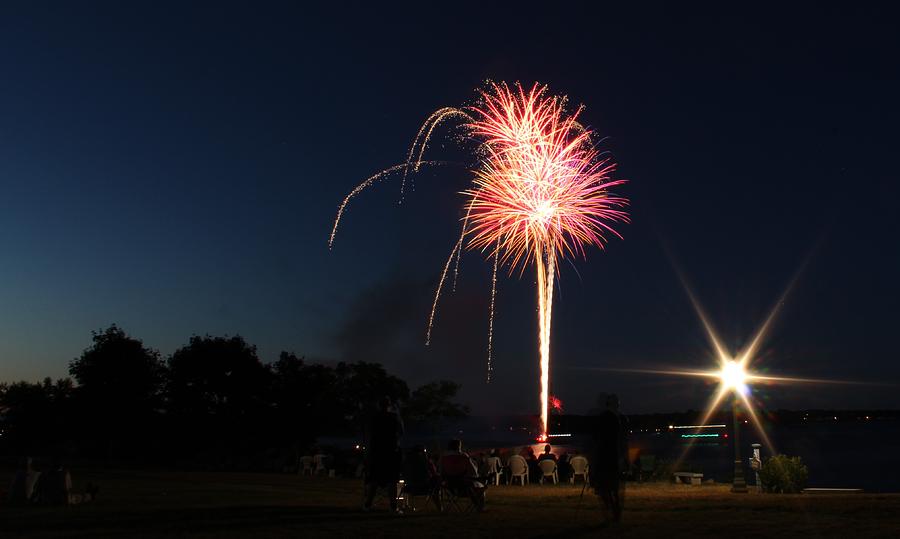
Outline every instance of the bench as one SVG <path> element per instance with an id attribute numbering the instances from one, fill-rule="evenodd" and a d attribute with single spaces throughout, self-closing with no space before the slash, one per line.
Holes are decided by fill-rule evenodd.
<path id="1" fill-rule="evenodd" d="M 687 484 L 694 486 L 700 486 L 702 483 L 703 475 L 702 473 L 684 472 L 674 472 L 674 478 L 676 483 Z"/>

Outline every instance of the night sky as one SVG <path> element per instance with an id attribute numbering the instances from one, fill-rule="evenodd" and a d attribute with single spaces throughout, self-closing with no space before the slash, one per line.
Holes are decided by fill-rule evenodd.
<path id="1" fill-rule="evenodd" d="M 456 237 L 470 160 L 445 129 L 425 155 L 459 164 L 421 172 L 402 206 L 396 177 L 353 201 L 330 253 L 326 243 L 336 208 L 345 194 L 370 174 L 401 161 L 422 121 L 436 108 L 469 104 L 485 79 L 542 83 L 588 107 L 581 118 L 600 135 L 628 184 L 617 192 L 632 199 L 632 224 L 620 228 L 625 238 L 562 267 L 553 320 L 552 389 L 572 412 L 586 411 L 599 391 L 619 393 L 626 413 L 700 408 L 712 389 L 694 380 L 611 372 L 608 368 L 712 368 L 713 354 L 678 276 L 680 270 L 732 351 L 739 351 L 795 278 L 755 366 L 770 373 L 874 383 L 761 388 L 756 394 L 766 408 L 898 407 L 900 300 L 900 256 L 897 169 L 900 80 L 900 39 L 889 8 L 761 7 L 749 4 L 707 9 L 643 4 L 631 11 L 610 3 L 446 7 L 423 2 L 404 10 L 331 3 L 331 13 L 292 3 L 24 3 L 0 6 L 0 381 L 65 376 L 68 362 L 90 344 L 90 332 L 115 322 L 167 356 L 194 334 L 242 334 L 269 362 L 288 349 L 315 361 L 376 360 L 414 385 L 440 378 L 458 380 L 474 413 L 538 413 L 534 272 L 501 278 L 497 301 L 494 383 L 484 385 L 490 264 L 478 253 L 465 254 L 457 292 L 444 296 L 430 348 L 423 344 L 433 288 Z"/>

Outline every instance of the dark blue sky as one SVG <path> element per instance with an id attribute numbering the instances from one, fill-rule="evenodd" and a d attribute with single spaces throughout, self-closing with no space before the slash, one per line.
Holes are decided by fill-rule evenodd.
<path id="1" fill-rule="evenodd" d="M 702 367 L 712 364 L 708 346 L 674 269 L 680 267 L 732 350 L 742 347 L 802 265 L 757 365 L 762 369 L 800 376 L 889 383 L 900 380 L 896 333 L 900 300 L 896 169 L 900 46 L 891 13 L 874 8 L 747 6 L 709 9 L 644 5 L 631 12 L 614 4 L 491 8 L 421 5 L 405 10 L 339 4 L 327 12 L 294 4 L 29 3 L 0 8 L 0 380 L 65 376 L 67 363 L 90 343 L 90 331 L 115 322 L 167 356 L 194 334 L 243 334 L 269 362 L 284 348 L 317 360 L 377 360 L 415 385 L 436 378 L 456 378 L 476 413 L 535 411 L 537 404 L 534 295 L 532 275 L 501 280 L 497 308 L 495 384 L 484 386 L 489 265 L 475 252 L 464 257 L 459 290 L 442 304 L 431 348 L 421 346 L 432 290 L 455 236 L 462 190 L 470 179 L 464 167 L 421 173 L 402 207 L 393 179 L 357 199 L 348 212 L 333 253 L 325 245 L 336 207 L 344 195 L 369 174 L 400 161 L 422 120 L 436 107 L 469 103 L 483 79 L 540 81 L 588 107 L 582 119 L 601 135 L 629 183 L 620 192 L 632 199 L 633 224 L 621 229 L 626 239 L 563 268 L 553 317 L 553 389 L 574 412 L 585 409 L 598 391 L 618 391 L 627 411 L 676 410 L 701 406 L 710 389 L 693 381 L 591 370 L 595 368 Z M 896 386 L 829 386 L 763 389 L 756 394 L 767 407 L 898 407 Z M 431 158 L 465 161 L 447 137 L 428 151 Z"/>

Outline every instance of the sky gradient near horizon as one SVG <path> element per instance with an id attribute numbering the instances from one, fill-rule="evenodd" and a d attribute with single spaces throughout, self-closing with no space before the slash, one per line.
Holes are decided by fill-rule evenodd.
<path id="1" fill-rule="evenodd" d="M 401 161 L 424 117 L 441 106 L 467 105 L 485 79 L 544 83 L 587 107 L 582 117 L 602 138 L 628 184 L 617 191 L 631 199 L 632 224 L 620 228 L 625 238 L 562 267 L 553 321 L 552 391 L 574 412 L 586 410 L 599 391 L 619 393 L 626 412 L 669 411 L 702 406 L 711 389 L 699 381 L 617 372 L 609 369 L 712 367 L 710 348 L 677 274 L 682 272 L 731 350 L 741 349 L 796 275 L 756 365 L 766 372 L 869 384 L 759 388 L 762 406 L 802 408 L 900 407 L 900 357 L 895 336 L 900 319 L 900 218 L 896 168 L 900 41 L 887 11 L 872 7 L 626 7 L 588 3 L 546 10 L 424 5 L 413 11 L 359 6 L 324 11 L 286 3 L 90 3 L 78 4 L 30 3 L 0 7 L 0 381 L 66 376 L 67 363 L 90 344 L 90 332 L 115 323 L 167 356 L 194 334 L 242 334 L 270 362 L 286 349 L 316 361 L 376 360 L 414 385 L 442 377 L 463 382 L 463 397 L 477 414 L 536 412 L 538 395 L 533 276 L 504 276 L 499 283 L 495 337 L 495 382 L 484 385 L 490 265 L 477 252 L 464 255 L 459 289 L 441 303 L 431 347 L 424 347 L 424 329 L 436 280 L 457 233 L 461 192 L 471 178 L 463 165 L 420 172 L 403 205 L 397 205 L 399 184 L 391 179 L 352 202 L 331 252 L 326 243 L 338 202 L 367 175 Z M 467 165 L 447 130 L 427 155 Z"/>

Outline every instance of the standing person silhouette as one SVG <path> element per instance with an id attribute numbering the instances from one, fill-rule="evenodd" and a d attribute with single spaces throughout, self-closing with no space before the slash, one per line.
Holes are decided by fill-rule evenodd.
<path id="1" fill-rule="evenodd" d="M 389 495 L 391 511 L 397 512 L 397 484 L 399 479 L 402 457 L 399 446 L 399 440 L 404 431 L 402 420 L 388 397 L 382 397 L 379 402 L 379 409 L 370 420 L 367 431 L 367 441 L 365 459 L 365 501 L 363 509 L 367 511 L 371 508 L 378 488 L 386 488 Z"/>
<path id="2" fill-rule="evenodd" d="M 618 397 L 612 394 L 606 396 L 603 409 L 595 418 L 592 430 L 592 442 L 593 442 L 590 479 L 591 485 L 603 505 L 605 521 L 620 522 L 624 503 L 624 482 L 622 478 L 627 452 L 627 419 L 618 412 L 619 404 Z"/>

